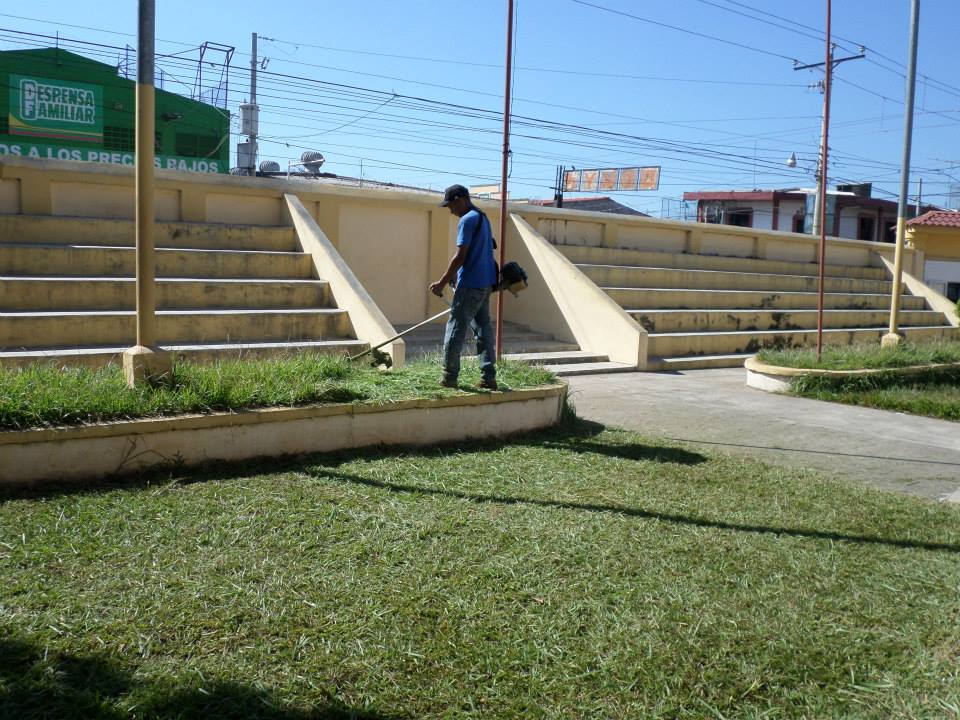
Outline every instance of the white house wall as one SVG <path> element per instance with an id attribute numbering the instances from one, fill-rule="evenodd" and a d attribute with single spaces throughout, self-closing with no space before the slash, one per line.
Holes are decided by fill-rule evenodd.
<path id="1" fill-rule="evenodd" d="M 754 205 L 753 223 L 752 227 L 756 229 L 767 230 L 772 230 L 772 217 L 773 207 L 772 203 L 766 202 L 759 202 Z"/>
<path id="2" fill-rule="evenodd" d="M 838 231 L 837 235 L 840 237 L 856 239 L 858 228 L 858 219 L 861 211 L 859 207 L 850 207 L 841 209 L 840 214 Z M 832 235 L 832 228 L 827 228 L 828 232 Z"/>
<path id="3" fill-rule="evenodd" d="M 947 293 L 947 283 L 960 283 L 960 262 L 938 261 L 927 260 L 925 268 L 924 281 L 934 289 L 944 295 Z"/>
<path id="4" fill-rule="evenodd" d="M 798 213 L 803 214 L 805 209 L 805 203 L 796 201 L 782 202 L 779 207 L 778 224 L 778 230 L 789 232 L 793 230 L 793 216 Z"/>

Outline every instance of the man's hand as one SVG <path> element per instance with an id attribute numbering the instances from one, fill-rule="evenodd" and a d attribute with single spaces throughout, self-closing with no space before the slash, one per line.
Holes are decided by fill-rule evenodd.
<path id="1" fill-rule="evenodd" d="M 457 253 L 451 259 L 447 269 L 444 274 L 440 279 L 429 286 L 430 292 L 439 297 L 442 297 L 444 288 L 453 279 L 457 272 L 464 264 L 469 249 L 468 245 L 458 246 Z"/>

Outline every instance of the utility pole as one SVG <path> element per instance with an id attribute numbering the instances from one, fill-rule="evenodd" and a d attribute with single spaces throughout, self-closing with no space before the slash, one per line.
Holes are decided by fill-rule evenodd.
<path id="1" fill-rule="evenodd" d="M 889 331 L 881 340 L 882 347 L 892 347 L 898 345 L 903 338 L 898 331 L 898 324 L 900 305 L 904 237 L 908 200 L 909 169 L 911 152 L 916 76 L 916 67 L 919 14 L 919 0 L 912 0 L 908 68 L 906 84 L 904 140 L 897 222 L 894 273 L 889 326 Z"/>
<path id="2" fill-rule="evenodd" d="M 828 168 L 829 122 L 833 70 L 837 64 L 851 60 L 864 58 L 863 52 L 856 56 L 835 59 L 831 35 L 832 4 L 830 0 L 826 0 L 826 26 L 825 30 L 826 50 L 826 57 L 823 63 L 795 66 L 795 70 L 807 69 L 823 65 L 825 71 L 824 92 L 824 103 L 819 164 L 817 178 L 817 189 L 813 233 L 820 235 L 818 259 L 819 266 L 818 316 L 816 353 L 818 362 L 822 353 L 825 274 L 826 222 L 826 205 Z"/>
<path id="3" fill-rule="evenodd" d="M 135 173 L 136 335 L 136 345 L 123 352 L 123 364 L 126 383 L 131 387 L 171 374 L 172 367 L 170 354 L 156 348 L 154 223 L 155 219 L 154 193 L 155 157 L 154 139 L 155 131 L 155 0 L 138 0 L 138 33 L 135 131 L 136 140 Z"/>
<path id="4" fill-rule="evenodd" d="M 829 118 L 831 98 L 832 76 L 834 67 L 843 62 L 864 58 L 866 54 L 862 52 L 858 55 L 834 59 L 834 48 L 828 36 L 827 41 L 827 57 L 826 62 L 800 65 L 794 67 L 794 71 L 821 67 L 825 67 L 825 78 L 822 88 L 824 99 L 822 118 L 821 137 L 816 175 L 817 185 L 817 193 L 815 201 L 812 234 L 817 236 L 821 231 L 821 226 L 824 221 L 822 211 L 825 204 L 820 201 L 826 194 L 826 174 L 823 168 L 824 159 L 827 155 L 826 141 L 829 129 Z M 827 22 L 829 31 L 831 7 L 828 0 L 828 18 Z"/>
<path id="5" fill-rule="evenodd" d="M 504 98 L 502 171 L 500 209 L 500 222 L 499 267 L 503 268 L 505 260 L 505 254 L 507 219 L 507 187 L 510 146 L 509 140 L 510 128 L 510 108 L 514 4 L 513 0 L 508 0 L 507 36 L 506 41 L 505 82 Z M 503 292 L 498 292 L 496 307 L 496 360 L 500 360 L 502 353 Z"/>
<path id="6" fill-rule="evenodd" d="M 258 62 L 257 57 L 257 33 L 252 33 L 251 70 L 250 103 L 253 107 L 252 111 L 255 117 L 258 111 L 256 95 L 257 73 Z M 251 147 L 249 173 L 251 176 L 255 175 L 256 167 L 257 146 L 256 142 L 258 129 L 257 124 L 255 121 L 250 123 L 248 139 Z"/>

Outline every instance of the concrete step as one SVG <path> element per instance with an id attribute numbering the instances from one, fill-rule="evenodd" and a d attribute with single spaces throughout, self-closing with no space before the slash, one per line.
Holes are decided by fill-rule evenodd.
<path id="1" fill-rule="evenodd" d="M 648 251 L 629 249 L 557 244 L 557 248 L 574 264 L 615 265 L 702 270 L 713 270 L 772 274 L 818 276 L 818 263 L 771 260 L 726 256 Z M 836 264 L 827 264 L 825 268 L 825 276 L 885 280 L 888 276 L 885 268 Z M 830 263 L 829 248 L 826 262 Z"/>
<path id="2" fill-rule="evenodd" d="M 634 366 L 622 363 L 610 362 L 607 355 L 578 350 L 565 352 L 523 353 L 504 355 L 507 359 L 539 365 L 552 372 L 559 377 L 579 375 L 599 374 L 617 372 L 634 372 L 638 369 Z"/>
<path id="3" fill-rule="evenodd" d="M 348 312 L 343 310 L 310 308 L 298 310 L 237 310 L 161 311 L 157 313 L 157 334 L 160 344 L 244 341 L 251 342 L 342 339 L 354 336 Z M 114 345 L 133 344 L 135 337 L 135 311 L 89 311 L 83 312 L 38 313 L 33 312 L 0 313 L 0 348 L 11 349 L 61 346 Z"/>
<path id="4" fill-rule="evenodd" d="M 503 337 L 503 354 L 509 356 L 520 354 L 552 354 L 578 350 L 576 345 L 557 341 L 532 339 L 527 339 L 520 337 L 511 338 Z M 405 358 L 414 359 L 441 353 L 443 342 L 429 343 L 406 342 L 407 337 L 402 338 L 406 343 Z M 470 337 L 463 345 L 462 356 L 470 357 L 476 355 L 476 342 Z"/>
<path id="5" fill-rule="evenodd" d="M 818 320 L 817 310 L 789 310 L 785 311 L 716 309 L 712 310 L 685 310 L 670 309 L 634 311 L 629 314 L 650 333 L 745 331 L 758 330 L 788 330 L 817 328 Z M 889 319 L 889 310 L 845 310 L 832 309 L 824 311 L 824 328 L 886 327 Z M 943 325 L 944 319 L 943 313 L 930 310 L 905 310 L 900 313 L 900 323 L 910 326 L 926 326 Z"/>
<path id="6" fill-rule="evenodd" d="M 636 366 L 626 364 L 606 361 L 606 362 L 557 364 L 544 365 L 544 368 L 552 372 L 559 377 L 600 374 L 631 372 L 637 372 Z"/>
<path id="7" fill-rule="evenodd" d="M 731 290 L 684 290 L 678 289 L 601 287 L 612 299 L 630 312 L 638 312 L 650 309 L 772 309 L 785 311 L 795 309 L 816 309 L 818 301 L 818 292 L 786 292 Z M 891 297 L 887 294 L 871 293 L 824 293 L 824 307 L 832 309 L 889 309 Z M 903 309 L 916 310 L 925 309 L 925 299 L 905 294 L 901 296 Z"/>
<path id="8" fill-rule="evenodd" d="M 337 339 L 295 342 L 227 343 L 197 344 L 173 344 L 162 347 L 172 352 L 178 360 L 199 363 L 209 363 L 217 360 L 246 359 L 260 359 L 290 356 L 305 353 L 340 356 L 357 354 L 369 348 L 368 342 L 349 339 Z M 116 345 L 102 346 L 87 345 L 73 348 L 53 347 L 28 350 L 0 351 L 0 365 L 8 367 L 20 367 L 36 363 L 49 362 L 59 366 L 82 367 L 97 367 L 122 363 L 122 354 L 129 346 Z"/>
<path id="9" fill-rule="evenodd" d="M 761 348 L 787 348 L 807 346 L 816 343 L 817 330 L 773 330 L 765 331 L 718 332 L 652 334 L 648 335 L 648 355 L 654 357 L 676 357 L 688 355 L 727 355 L 758 352 Z M 844 345 L 878 341 L 887 331 L 887 327 L 867 328 L 824 329 L 823 338 L 825 344 Z M 910 339 L 960 338 L 960 329 L 949 326 L 930 326 L 926 327 L 900 327 L 905 335 Z"/>
<path id="10" fill-rule="evenodd" d="M 135 242 L 135 224 L 130 220 L 28 215 L 0 215 L 0 242 L 42 244 L 118 246 L 134 247 Z M 300 249 L 293 228 L 288 226 L 266 226 L 181 222 L 157 222 L 154 227 L 155 247 L 207 249 L 255 250 L 292 252 Z"/>
<path id="11" fill-rule="evenodd" d="M 156 273 L 158 277 L 202 278 L 311 278 L 313 271 L 312 257 L 304 253 L 263 251 L 225 250 L 157 249 L 156 254 Z M 94 246 L 0 243 L 0 276 L 134 277 L 135 272 L 135 248 Z"/>
<path id="12" fill-rule="evenodd" d="M 214 309 L 261 309 L 329 307 L 332 303 L 327 281 L 312 279 L 204 279 L 190 278 L 174 279 L 160 278 L 156 284 L 157 307 L 161 309 L 209 308 Z M 135 278 L 69 277 L 8 277 L 0 277 L 0 312 L 19 311 L 42 311 L 119 310 L 136 308 Z"/>
<path id="13" fill-rule="evenodd" d="M 578 350 L 569 351 L 528 353 L 520 353 L 504 354 L 506 358 L 514 361 L 540 365 L 549 365 L 606 362 L 610 359 L 607 355 Z"/>
<path id="14" fill-rule="evenodd" d="M 502 332 L 503 354 L 551 353 L 580 350 L 577 345 L 557 340 L 549 335 L 535 332 L 524 326 L 515 323 L 504 322 Z M 442 349 L 444 339 L 445 321 L 429 324 L 402 337 L 406 344 L 405 353 L 406 357 L 411 359 L 439 353 Z M 476 342 L 472 332 L 468 329 L 462 354 L 466 356 L 476 355 Z M 407 329 L 411 325 L 397 325 L 397 333 Z"/>
<path id="15" fill-rule="evenodd" d="M 647 369 L 651 371 L 657 371 L 680 372 L 693 369 L 734 367 L 742 367 L 747 358 L 753 357 L 754 353 L 743 353 L 745 354 L 709 355 L 673 357 L 648 357 Z"/>
<path id="16" fill-rule="evenodd" d="M 819 288 L 818 276 L 784 275 L 706 270 L 694 270 L 648 267 L 635 267 L 612 265 L 577 265 L 579 269 L 599 286 L 653 288 L 697 289 L 765 291 L 792 291 L 817 292 Z M 892 283 L 886 280 L 832 277 L 824 280 L 825 292 L 866 293 L 890 293 Z"/>

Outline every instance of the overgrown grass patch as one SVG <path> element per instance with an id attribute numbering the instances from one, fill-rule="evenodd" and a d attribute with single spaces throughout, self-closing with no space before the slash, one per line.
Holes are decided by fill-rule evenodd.
<path id="1" fill-rule="evenodd" d="M 300 355 L 273 360 L 232 360 L 203 365 L 178 362 L 170 383 L 128 389 L 120 367 L 109 366 L 98 369 L 64 368 L 40 364 L 21 369 L 0 368 L 0 429 L 19 429 L 193 413 L 202 413 L 274 406 L 294 406 L 318 403 L 361 402 L 384 403 L 417 398 L 439 398 L 474 389 L 480 376 L 476 362 L 465 361 L 460 390 L 439 387 L 439 362 L 427 359 L 384 373 L 364 363 L 326 356 Z M 498 379 L 503 390 L 534 386 L 553 381 L 553 375 L 543 369 L 514 362 L 503 362 L 498 368 Z"/>
<path id="2" fill-rule="evenodd" d="M 349 452 L 146 479 L 138 485 L 12 495 L 0 502 L 0 717 L 20 718 L 369 718 L 951 718 L 960 715 L 960 512 L 957 508 L 825 480 L 816 475 L 688 449 L 581 422 L 569 422 L 558 429 L 513 439 L 406 451 Z"/>
<path id="3" fill-rule="evenodd" d="M 791 389 L 795 394 L 816 399 L 877 408 L 956 421 L 960 421 L 960 368 L 954 367 L 925 372 L 921 374 L 905 376 L 894 371 L 844 377 L 806 376 L 795 379 L 791 384 Z"/>
<path id="4" fill-rule="evenodd" d="M 757 354 L 760 360 L 771 365 L 804 369 L 847 370 L 871 369 L 889 371 L 840 377 L 816 376 L 802 376 L 792 381 L 791 389 L 795 394 L 820 400 L 865 406 L 950 420 L 960 421 L 960 367 L 937 368 L 917 373 L 901 374 L 897 369 L 912 366 L 960 363 L 960 342 L 942 340 L 918 343 L 904 342 L 895 347 L 883 348 L 878 344 L 823 347 L 821 362 L 817 362 L 815 349 L 763 350 Z"/>
<path id="5" fill-rule="evenodd" d="M 839 346 L 825 346 L 822 351 L 821 360 L 817 361 L 815 348 L 804 348 L 779 350 L 763 349 L 757 355 L 761 361 L 775 366 L 810 369 L 843 370 L 898 368 L 916 365 L 950 363 L 960 362 L 960 341 L 943 340 L 917 343 L 903 342 L 896 347 L 882 348 L 879 343 Z"/>

